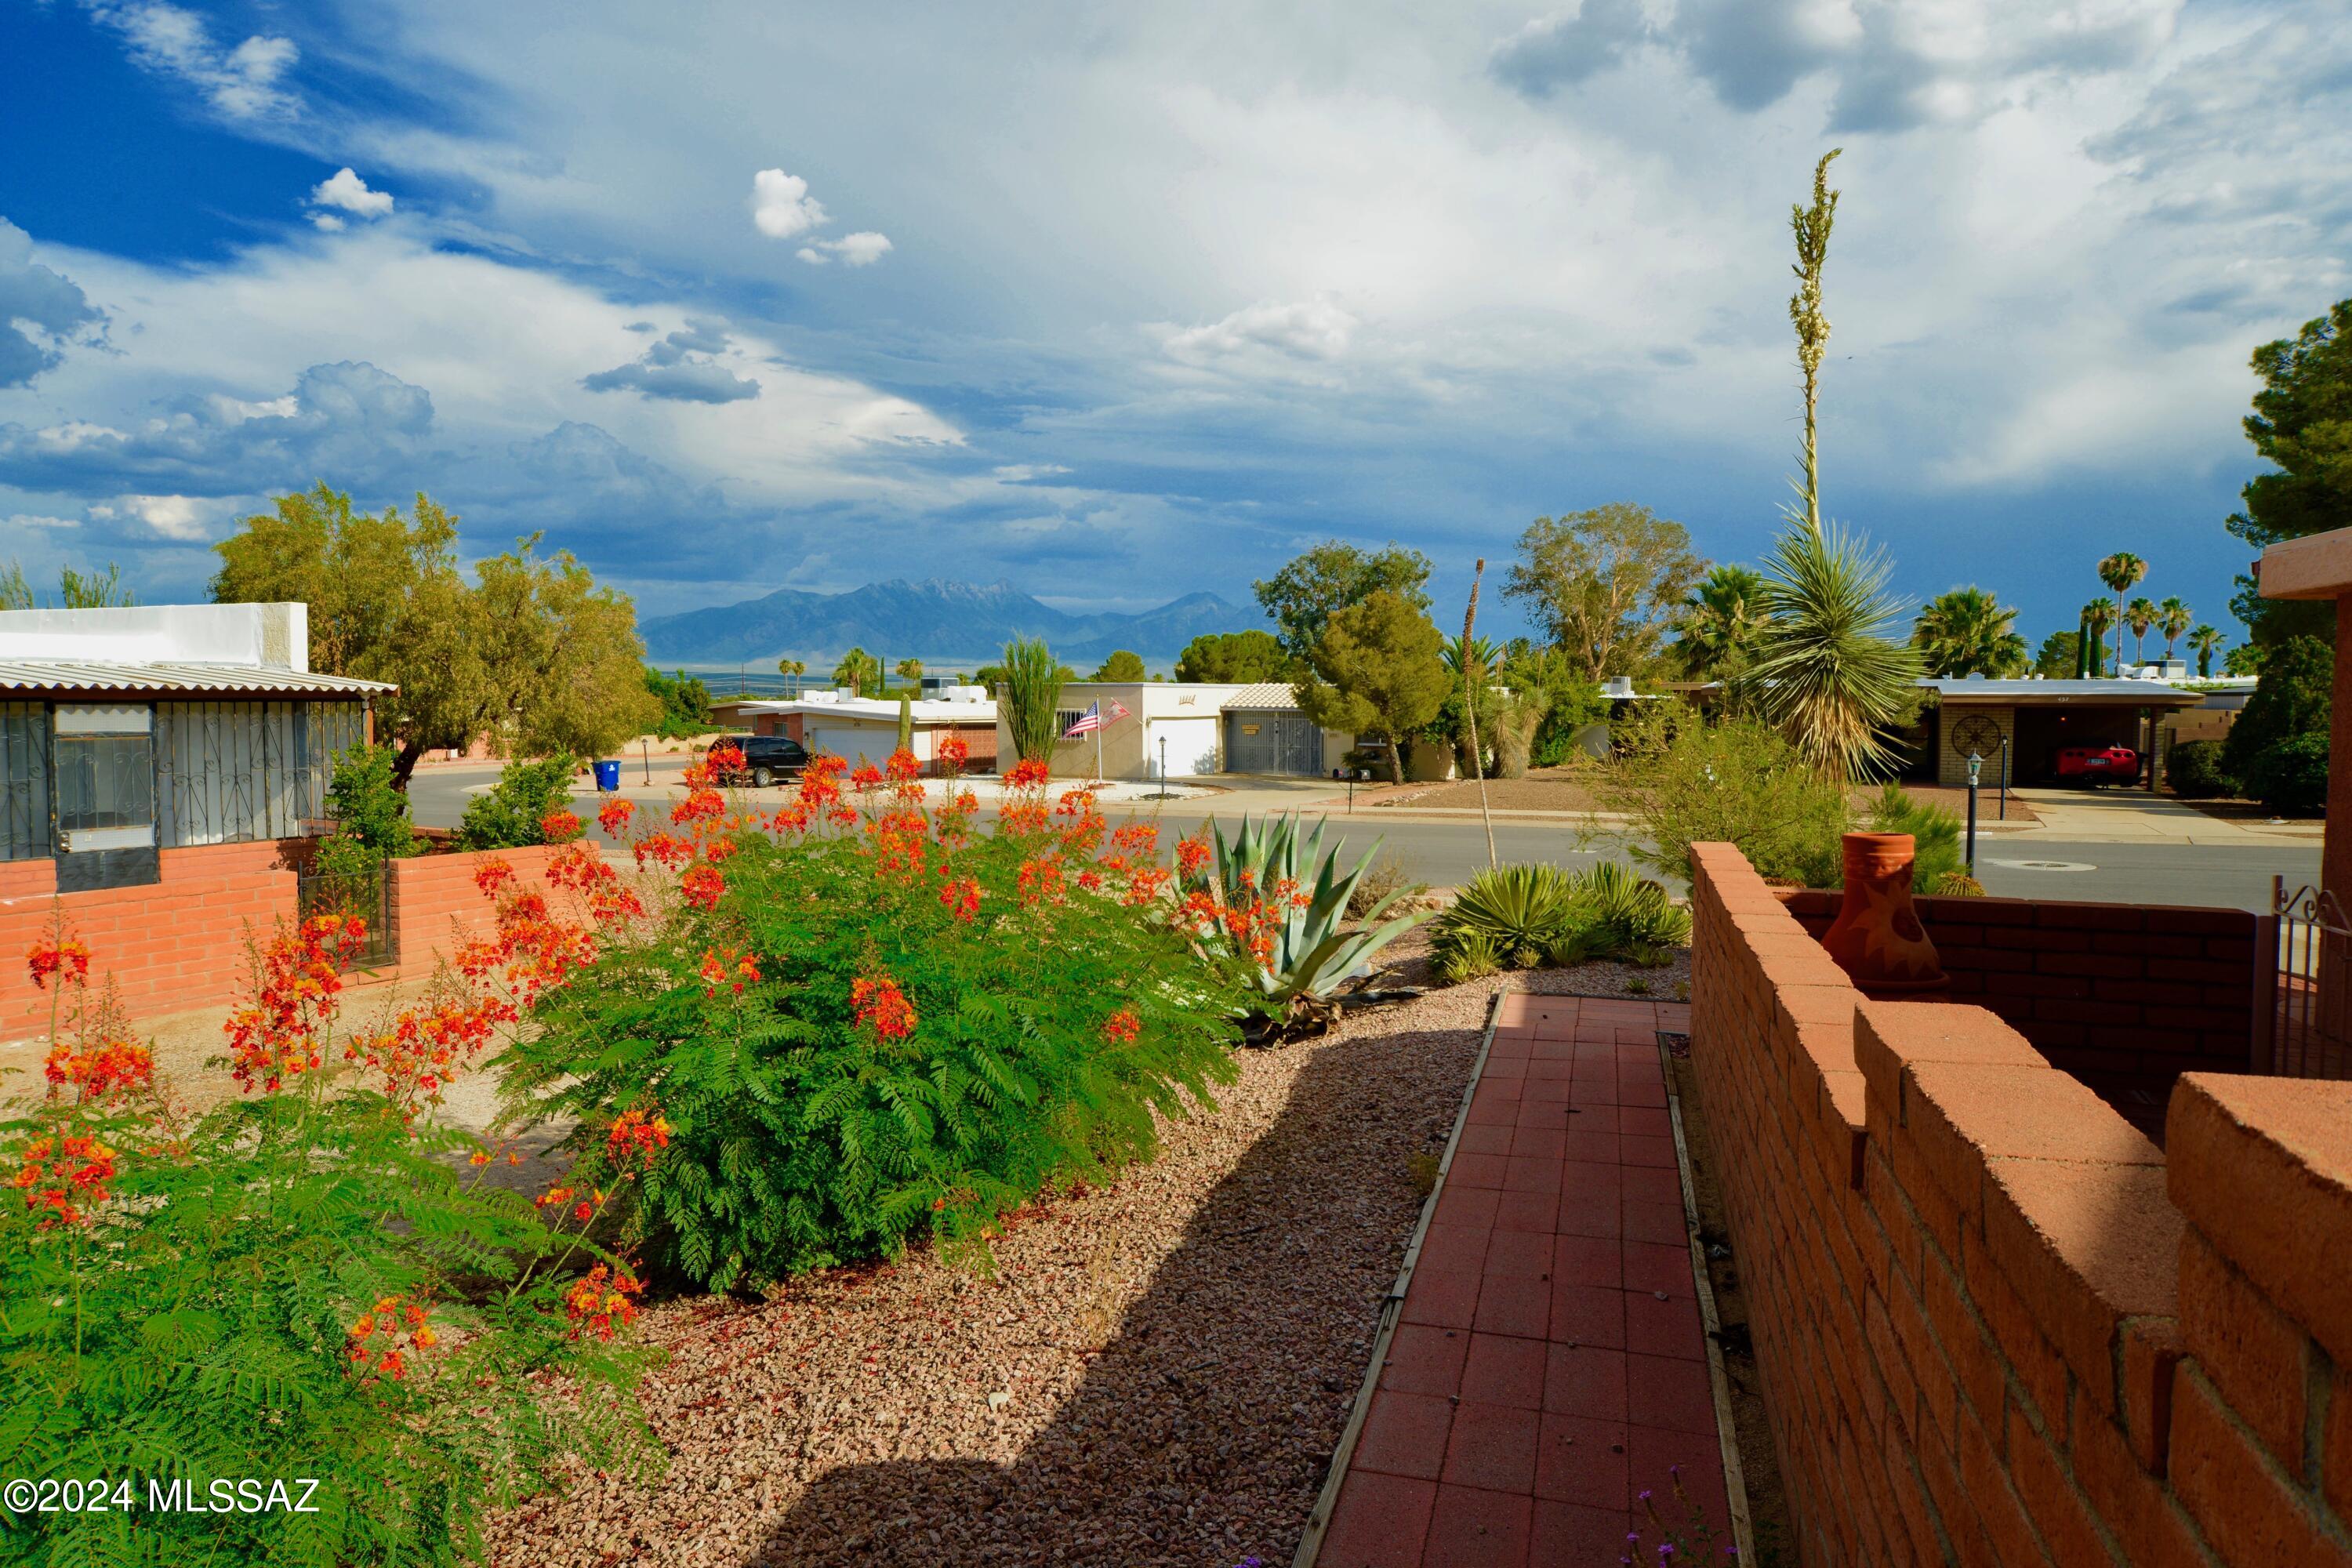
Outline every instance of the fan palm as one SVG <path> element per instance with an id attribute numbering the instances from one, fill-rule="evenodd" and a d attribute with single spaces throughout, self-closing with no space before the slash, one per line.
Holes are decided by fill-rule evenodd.
<path id="1" fill-rule="evenodd" d="M 2194 621 L 2193 611 L 2178 595 L 2166 597 L 2157 607 L 2156 628 L 2165 636 L 2165 657 L 2168 661 L 2172 658 L 2176 643 L 2189 628 Z"/>
<path id="2" fill-rule="evenodd" d="M 1992 595 L 1976 586 L 1950 590 L 1924 605 L 1914 624 L 1913 643 L 1920 651 L 1928 674 L 1948 677 L 1962 677 L 1974 674 L 2002 678 L 2021 673 L 2028 662 L 2025 638 L 2012 628 L 2017 611 L 2001 607 Z"/>
<path id="3" fill-rule="evenodd" d="M 836 686 L 848 688 L 854 695 L 862 696 L 869 684 L 878 686 L 882 678 L 879 658 L 855 645 L 836 664 L 831 678 Z"/>
<path id="4" fill-rule="evenodd" d="M 1715 565 L 1687 601 L 1675 651 L 1687 678 L 1706 679 L 1738 672 L 1748 664 L 1764 621 L 1763 601 L 1766 584 L 1762 574 L 1740 564 Z"/>
<path id="5" fill-rule="evenodd" d="M 2147 632 L 2157 622 L 2158 614 L 2156 605 L 2144 595 L 2134 598 L 2126 607 L 2124 613 L 2125 624 L 2133 633 L 2135 639 L 2135 662 L 2144 664 L 2144 639 Z"/>
<path id="6" fill-rule="evenodd" d="M 2210 677 L 2213 658 L 2223 639 L 2221 631 L 2209 625 L 2200 625 L 2188 634 L 2189 647 L 2196 653 L 2198 659 L 2198 672 L 2200 679 Z"/>
<path id="7" fill-rule="evenodd" d="M 1446 668 L 1458 679 L 1462 676 L 1466 664 L 1473 662 L 1482 673 L 1492 672 L 1497 666 L 1500 647 L 1492 639 L 1474 636 L 1466 639 L 1457 637 L 1444 639 L 1439 655 Z"/>
<path id="8" fill-rule="evenodd" d="M 1922 664 L 1916 650 L 1885 635 L 1901 616 L 1902 604 L 1886 591 L 1891 567 L 1885 556 L 1841 527 L 1816 531 L 1798 517 L 1772 551 L 1764 600 L 1769 619 L 1759 634 L 1754 671 L 1763 716 L 1785 731 L 1809 762 L 1832 778 L 1849 779 L 1889 773 L 1897 760 L 1886 734 L 1908 717 Z"/>
<path id="9" fill-rule="evenodd" d="M 2097 567 L 2097 573 L 2102 582 L 2116 595 L 2115 616 L 2104 624 L 2116 627 L 2115 658 L 2116 673 L 2120 673 L 2120 654 L 2125 594 L 2145 577 L 2147 568 L 2144 560 L 2132 552 L 2119 552 L 2102 559 Z"/>

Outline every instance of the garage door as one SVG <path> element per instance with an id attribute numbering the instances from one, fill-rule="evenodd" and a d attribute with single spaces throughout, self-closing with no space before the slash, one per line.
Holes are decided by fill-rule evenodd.
<path id="1" fill-rule="evenodd" d="M 1274 710 L 1245 710 L 1226 713 L 1226 768 L 1229 772 L 1267 774 L 1320 775 L 1323 772 L 1321 730 L 1299 712 Z"/>

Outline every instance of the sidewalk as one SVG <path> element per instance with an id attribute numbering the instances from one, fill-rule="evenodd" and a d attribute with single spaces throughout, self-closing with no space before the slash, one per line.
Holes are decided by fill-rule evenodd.
<path id="1" fill-rule="evenodd" d="M 1402 1312 L 1328 1528 L 1313 1560 L 1317 1568 L 1585 1568 L 1619 1560 L 1638 1528 L 1647 1563 L 1659 1543 L 1641 1500 L 1647 1492 L 1670 1526 L 1685 1524 L 1672 1490 L 1674 1466 L 1716 1533 L 1711 1560 L 1731 1538 L 1717 1425 L 1656 1031 L 1688 1028 L 1687 1004 L 1516 994 L 1505 997 L 1491 1047 L 1407 1283 Z"/>
<path id="2" fill-rule="evenodd" d="M 2166 795 L 2152 795 L 2141 790 L 2063 789 L 2019 786 L 2012 792 L 2030 805 L 2042 824 L 2035 832 L 2063 842 L 2165 842 L 2192 845 L 2252 846 L 2319 842 L 2325 829 L 2317 823 L 2263 824 L 2231 821 L 2210 816 Z"/>

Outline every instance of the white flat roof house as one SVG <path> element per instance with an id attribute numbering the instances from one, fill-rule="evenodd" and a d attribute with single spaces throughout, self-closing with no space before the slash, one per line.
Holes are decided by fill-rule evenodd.
<path id="1" fill-rule="evenodd" d="M 1056 776 L 1098 776 L 1111 780 L 1160 778 L 1163 761 L 1170 778 L 1228 772 L 1326 776 L 1353 743 L 1352 735 L 1315 726 L 1299 709 L 1288 683 L 1101 682 L 1078 681 L 1065 684 L 1059 699 L 1057 731 L 1065 734 L 1090 707 L 1098 703 L 1106 721 L 1098 738 L 1093 731 L 1057 743 L 1053 765 Z M 1010 732 L 1000 723 L 999 755 L 1013 756 Z"/>
<path id="2" fill-rule="evenodd" d="M 860 698 L 837 689 L 805 693 L 798 699 L 739 703 L 735 710 L 760 734 L 787 734 L 815 752 L 833 752 L 854 763 L 862 757 L 878 764 L 896 749 L 900 704 L 898 698 Z M 938 740 L 951 733 L 963 740 L 968 751 L 968 766 L 982 772 L 992 768 L 996 753 L 997 706 L 980 687 L 953 687 L 908 703 L 912 729 L 910 750 L 926 764 L 935 761 Z"/>

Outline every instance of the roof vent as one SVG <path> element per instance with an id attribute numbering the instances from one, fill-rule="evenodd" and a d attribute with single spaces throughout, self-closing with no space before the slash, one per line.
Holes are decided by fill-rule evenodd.
<path id="1" fill-rule="evenodd" d="M 1601 695 L 1609 699 L 1631 699 L 1635 695 L 1633 678 L 1621 676 L 1609 678 L 1602 682 Z"/>

